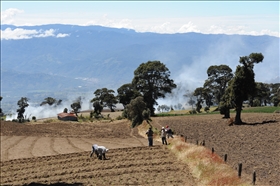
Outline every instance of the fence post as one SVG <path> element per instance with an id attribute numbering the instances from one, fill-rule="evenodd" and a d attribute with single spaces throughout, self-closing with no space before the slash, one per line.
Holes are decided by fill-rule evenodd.
<path id="1" fill-rule="evenodd" d="M 256 173 L 254 169 L 253 176 L 253 182 L 252 180 L 253 185 L 255 185 L 256 179 Z"/>
<path id="2" fill-rule="evenodd" d="M 185 142 L 187 142 L 187 136 L 185 136 Z"/>
<path id="3" fill-rule="evenodd" d="M 205 146 L 205 140 L 203 140 L 202 145 L 203 146 Z"/>
<path id="4" fill-rule="evenodd" d="M 227 159 L 227 154 L 225 154 L 224 156 L 224 160 L 226 163 Z"/>
<path id="5" fill-rule="evenodd" d="M 212 155 L 214 152 L 214 148 L 212 146 Z"/>
<path id="6" fill-rule="evenodd" d="M 242 163 L 239 163 L 238 166 L 238 177 L 241 178 L 242 168 Z"/>
<path id="7" fill-rule="evenodd" d="M 197 141 L 197 146 L 198 144 L 198 139 Z"/>

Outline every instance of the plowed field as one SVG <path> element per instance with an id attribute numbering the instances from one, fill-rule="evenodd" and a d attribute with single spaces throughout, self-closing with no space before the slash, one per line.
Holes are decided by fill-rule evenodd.
<path id="1" fill-rule="evenodd" d="M 123 121 L 87 123 L 78 122 L 63 122 L 59 121 L 48 123 L 40 122 L 23 124 L 1 121 L 1 185 L 197 185 L 187 166 L 177 160 L 167 147 L 155 140 L 155 147 L 148 147 L 147 139 L 138 134 L 138 129 L 130 129 L 128 121 Z M 249 175 L 255 170 L 257 174 L 257 180 L 256 185 L 280 185 L 278 178 L 280 174 L 279 168 L 280 118 L 280 114 L 242 114 L 242 119 L 249 124 L 238 126 L 228 126 L 221 115 L 202 115 L 152 118 L 152 125 L 158 129 L 162 126 L 169 125 L 177 135 L 187 136 L 188 143 L 196 143 L 204 140 L 207 148 L 214 148 L 216 153 L 222 157 L 228 153 L 228 162 L 235 170 L 238 163 L 243 163 L 243 173 Z M 99 160 L 95 157 L 90 158 L 89 154 L 93 143 L 105 146 L 110 149 L 107 155 L 108 160 Z"/>

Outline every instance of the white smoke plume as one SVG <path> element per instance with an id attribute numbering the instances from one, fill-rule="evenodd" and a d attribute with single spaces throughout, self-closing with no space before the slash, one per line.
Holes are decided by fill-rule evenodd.
<path id="1" fill-rule="evenodd" d="M 30 121 L 34 115 L 37 119 L 49 118 L 56 117 L 58 116 L 56 115 L 63 112 L 66 107 L 68 111 L 68 114 L 71 110 L 72 112 L 71 104 L 75 102 L 79 96 L 72 96 L 64 100 L 62 98 L 62 101 L 60 105 L 55 105 L 55 104 L 51 106 L 47 104 L 40 106 L 40 103 L 35 103 L 31 100 L 28 102 L 29 106 L 25 108 L 25 110 L 24 115 L 26 119 L 30 119 Z M 93 97 L 92 92 L 91 94 L 85 95 L 81 97 L 81 111 L 86 110 L 92 110 L 92 103 L 90 103 L 90 101 Z M 5 120 L 10 121 L 14 119 L 17 119 L 17 114 L 16 110 L 12 110 L 7 116 Z"/>

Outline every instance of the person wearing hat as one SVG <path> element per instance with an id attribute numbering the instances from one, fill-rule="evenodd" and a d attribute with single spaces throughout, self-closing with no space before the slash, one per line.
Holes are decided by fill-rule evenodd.
<path id="1" fill-rule="evenodd" d="M 107 148 L 103 146 L 99 146 L 96 144 L 95 143 L 92 147 L 92 150 L 90 154 L 90 156 L 91 158 L 94 152 L 98 158 L 98 159 L 102 160 L 102 156 L 104 161 L 105 159 L 106 161 L 106 156 L 104 155 L 108 152 L 109 148 L 108 150 Z"/>
<path id="2" fill-rule="evenodd" d="M 164 144 L 167 145 L 166 134 L 165 128 L 163 126 L 161 130 L 161 137 L 163 146 Z"/>
<path id="3" fill-rule="evenodd" d="M 170 138 L 168 137 L 174 138 L 173 135 L 173 130 L 172 132 L 171 127 L 170 129 L 168 125 L 167 125 L 165 130 L 166 130 L 168 140 Z"/>
<path id="4" fill-rule="evenodd" d="M 152 127 L 150 127 L 146 132 L 146 134 L 148 138 L 148 144 L 149 146 L 153 146 L 153 134 Z"/>

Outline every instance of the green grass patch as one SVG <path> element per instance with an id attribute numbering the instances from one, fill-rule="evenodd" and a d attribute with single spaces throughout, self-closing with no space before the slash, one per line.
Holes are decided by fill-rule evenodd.
<path id="1" fill-rule="evenodd" d="M 276 111 L 280 111 L 280 107 L 268 106 L 264 106 L 262 107 L 247 107 L 243 108 L 242 113 L 275 113 Z"/>
<path id="2" fill-rule="evenodd" d="M 192 110 L 175 110 L 168 112 L 159 113 L 154 116 L 157 117 L 162 117 L 179 116 L 197 115 L 205 115 L 216 114 L 220 114 L 220 112 L 214 110 L 218 107 L 214 107 L 209 109 L 211 110 L 208 112 L 202 111 L 199 113 L 195 113 L 191 114 L 190 111 Z M 244 107 L 241 113 L 274 113 L 279 112 L 280 114 L 280 107 L 268 106 L 264 106 L 260 107 Z M 234 114 L 236 112 L 235 109 L 231 109 L 230 112 Z"/>

